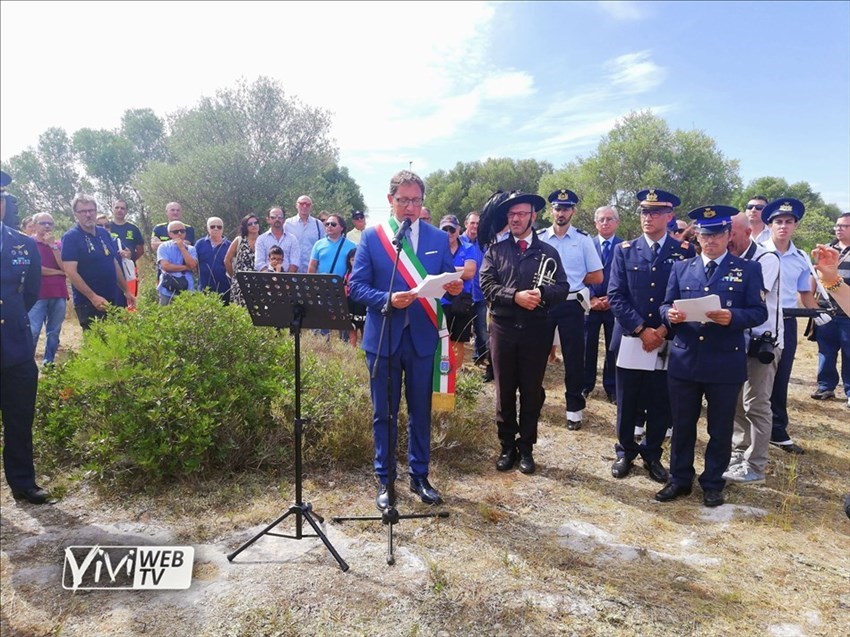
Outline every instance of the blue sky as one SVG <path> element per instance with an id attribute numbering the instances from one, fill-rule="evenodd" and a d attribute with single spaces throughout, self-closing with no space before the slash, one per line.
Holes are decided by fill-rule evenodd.
<path id="1" fill-rule="evenodd" d="M 766 175 L 809 181 L 828 201 L 850 210 L 850 2 L 776 2 L 374 3 L 81 3 L 3 2 L 0 6 L 0 76 L 0 156 L 5 159 L 34 143 L 48 126 L 114 128 L 127 108 L 152 107 L 161 117 L 237 81 L 267 74 L 280 80 L 288 93 L 332 112 L 341 161 L 360 185 L 374 219 L 387 211 L 385 193 L 390 174 L 409 165 L 422 175 L 457 163 L 502 156 L 548 160 L 557 167 L 593 151 L 602 135 L 629 111 L 651 109 L 675 128 L 699 128 L 715 139 L 725 156 L 740 160 L 743 181 Z"/>

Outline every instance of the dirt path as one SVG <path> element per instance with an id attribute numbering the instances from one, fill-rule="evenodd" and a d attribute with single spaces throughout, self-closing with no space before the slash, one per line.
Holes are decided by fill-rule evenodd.
<path id="1" fill-rule="evenodd" d="M 850 626 L 850 524 L 839 507 L 842 495 L 850 489 L 850 411 L 838 400 L 817 403 L 808 398 L 813 386 L 816 349 L 804 340 L 798 353 L 791 395 L 792 431 L 808 453 L 798 458 L 773 451 L 765 485 L 727 488 L 727 504 L 714 510 L 702 506 L 698 488 L 692 497 L 664 505 L 652 500 L 657 487 L 640 467 L 621 482 L 610 477 L 615 407 L 593 395 L 582 431 L 572 432 L 564 428 L 561 367 L 551 366 L 535 476 L 495 472 L 490 459 L 460 473 L 438 464 L 431 475 L 446 497 L 449 519 L 405 521 L 395 527 L 396 566 L 385 565 L 386 529 L 379 523 L 326 524 L 329 538 L 352 568 L 343 574 L 319 541 L 264 537 L 230 564 L 225 556 L 285 510 L 292 498 L 289 476 L 277 482 L 250 476 L 238 483 L 178 486 L 155 497 L 127 497 L 95 492 L 83 481 L 55 506 L 15 505 L 5 484 L 0 491 L 1 519 L 2 635 L 120 636 L 245 635 L 654 635 L 846 635 Z M 65 591 L 61 586 L 63 551 L 68 545 L 184 544 L 196 547 L 194 577 L 189 591 Z M 328 473 L 308 463 L 305 495 L 324 516 L 375 513 L 370 472 Z M 402 513 L 428 511 L 405 490 L 399 494 Z M 482 426 L 492 427 L 492 413 L 482 413 Z M 69 329 L 62 341 L 74 342 Z"/>

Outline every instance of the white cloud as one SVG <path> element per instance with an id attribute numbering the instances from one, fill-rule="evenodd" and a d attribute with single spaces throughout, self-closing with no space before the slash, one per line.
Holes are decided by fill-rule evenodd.
<path id="1" fill-rule="evenodd" d="M 617 20 L 628 21 L 641 20 L 644 16 L 644 11 L 640 3 L 632 1 L 601 1 L 597 4 L 605 13 Z"/>
<path id="2" fill-rule="evenodd" d="M 665 78 L 666 71 L 651 60 L 651 51 L 645 50 L 619 56 L 607 62 L 605 66 L 611 82 L 630 92 L 637 93 L 645 92 L 661 84 Z"/>

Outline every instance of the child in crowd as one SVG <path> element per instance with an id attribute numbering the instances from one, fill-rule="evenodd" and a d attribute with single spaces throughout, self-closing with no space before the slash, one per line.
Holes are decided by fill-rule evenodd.
<path id="1" fill-rule="evenodd" d="M 273 246 L 269 249 L 268 256 L 268 264 L 263 272 L 274 272 L 281 273 L 285 272 L 283 265 L 283 250 L 278 246 Z"/>
<path id="2" fill-rule="evenodd" d="M 354 329 L 348 331 L 349 343 L 356 348 L 358 341 L 358 333 L 361 338 L 365 324 L 366 312 L 366 305 L 354 302 L 348 297 L 348 306 L 351 317 L 352 325 Z M 348 284 L 352 272 L 356 251 L 356 249 L 351 249 L 347 256 L 347 265 L 346 272 L 344 276 L 346 296 L 350 295 Z"/>

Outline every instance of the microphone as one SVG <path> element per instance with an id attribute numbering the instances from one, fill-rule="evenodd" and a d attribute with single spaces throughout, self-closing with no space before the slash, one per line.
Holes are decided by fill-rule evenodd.
<path id="1" fill-rule="evenodd" d="M 399 247 L 407 232 L 411 226 L 411 222 L 409 218 L 405 218 L 402 223 L 395 235 L 392 241 L 393 245 Z"/>

